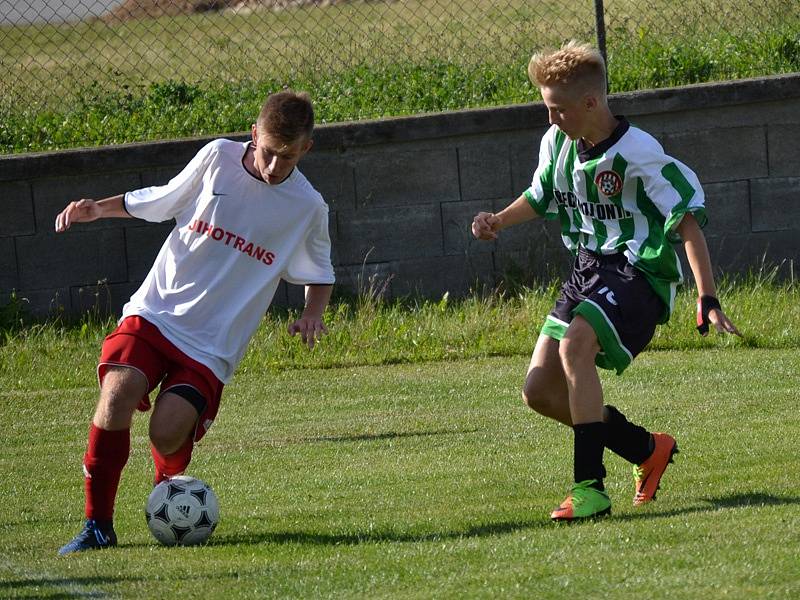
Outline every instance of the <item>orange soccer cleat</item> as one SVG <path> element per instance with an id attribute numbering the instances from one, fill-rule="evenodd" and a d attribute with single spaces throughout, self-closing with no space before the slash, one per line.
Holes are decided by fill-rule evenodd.
<path id="1" fill-rule="evenodd" d="M 656 493 L 659 488 L 660 481 L 669 463 L 673 463 L 673 455 L 679 452 L 675 439 L 670 435 L 663 433 L 653 433 L 655 447 L 651 455 L 640 465 L 635 465 L 633 470 L 635 478 L 635 494 L 633 502 L 634 506 L 642 505 L 656 499 Z"/>

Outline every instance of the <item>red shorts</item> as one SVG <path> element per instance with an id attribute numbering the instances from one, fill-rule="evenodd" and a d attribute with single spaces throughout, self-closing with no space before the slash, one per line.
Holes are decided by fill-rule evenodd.
<path id="1" fill-rule="evenodd" d="M 177 392 L 195 406 L 199 414 L 194 439 L 200 440 L 212 424 L 216 417 L 224 385 L 210 369 L 186 355 L 163 336 L 156 326 L 139 316 L 129 316 L 104 340 L 98 366 L 98 379 L 101 384 L 109 366 L 124 366 L 136 369 L 147 378 L 148 388 L 138 407 L 142 412 L 150 409 L 149 393 L 160 384 L 159 395 L 178 387 Z"/>

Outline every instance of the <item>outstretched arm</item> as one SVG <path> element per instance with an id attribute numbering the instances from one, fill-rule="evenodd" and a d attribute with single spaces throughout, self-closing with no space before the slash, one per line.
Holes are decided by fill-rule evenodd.
<path id="1" fill-rule="evenodd" d="M 124 193 L 97 201 L 89 199 L 83 199 L 72 202 L 61 212 L 57 216 L 55 222 L 55 232 L 65 232 L 73 223 L 84 222 L 90 222 L 102 218 L 116 217 L 121 218 L 131 218 L 130 214 L 124 209 Z"/>
<path id="2" fill-rule="evenodd" d="M 479 212 L 474 218 L 471 228 L 472 233 L 475 238 L 482 240 L 492 240 L 497 238 L 497 232 L 507 227 L 533 219 L 539 216 L 530 204 L 525 196 L 521 195 L 514 202 L 498 213 Z"/>
<path id="3" fill-rule="evenodd" d="M 683 241 L 688 261 L 698 289 L 699 303 L 698 309 L 700 314 L 704 313 L 707 306 L 715 306 L 708 310 L 707 318 L 715 327 L 718 332 L 726 332 L 741 336 L 741 334 L 719 306 L 712 270 L 710 258 L 704 234 L 694 216 L 690 214 L 686 214 L 678 225 L 677 230 Z"/>
<path id="4" fill-rule="evenodd" d="M 333 285 L 306 285 L 305 307 L 301 317 L 288 326 L 288 332 L 293 336 L 299 333 L 303 342 L 307 344 L 309 348 L 313 348 L 315 342 L 328 332 L 323 320 L 322 316 L 331 296 Z"/>

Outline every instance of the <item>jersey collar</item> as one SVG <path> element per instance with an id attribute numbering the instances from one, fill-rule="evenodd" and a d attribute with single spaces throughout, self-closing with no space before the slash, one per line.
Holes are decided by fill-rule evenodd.
<path id="1" fill-rule="evenodd" d="M 626 118 L 622 116 L 615 116 L 620 121 L 610 136 L 595 146 L 587 147 L 581 138 L 577 143 L 577 148 L 579 155 L 579 160 L 582 162 L 600 157 L 609 149 L 618 142 L 621 138 L 628 130 L 630 125 Z"/>

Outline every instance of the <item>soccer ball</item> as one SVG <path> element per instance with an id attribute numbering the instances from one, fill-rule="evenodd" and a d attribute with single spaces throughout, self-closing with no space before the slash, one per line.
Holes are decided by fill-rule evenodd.
<path id="1" fill-rule="evenodd" d="M 151 532 L 158 541 L 167 546 L 178 545 L 194 545 L 204 543 L 213 532 L 219 520 L 219 510 L 217 497 L 213 491 L 204 481 L 188 476 L 175 476 L 158 484 L 149 496 L 145 510 L 146 521 Z"/>

